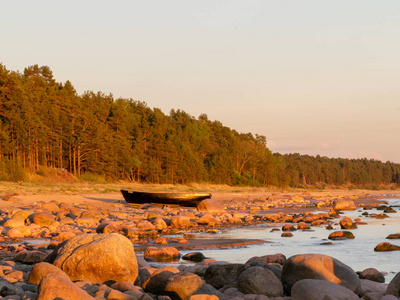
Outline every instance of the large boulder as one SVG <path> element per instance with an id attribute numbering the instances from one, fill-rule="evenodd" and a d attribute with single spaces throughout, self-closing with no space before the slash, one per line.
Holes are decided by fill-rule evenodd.
<path id="1" fill-rule="evenodd" d="M 210 199 L 206 199 L 202 201 L 197 205 L 197 210 L 207 212 L 213 214 L 224 213 L 225 211 L 225 210 L 222 205 L 215 201 Z"/>
<path id="2" fill-rule="evenodd" d="M 138 274 L 138 267 L 133 245 L 126 237 L 116 233 L 108 234 L 84 234 L 75 236 L 66 241 L 57 249 L 46 260 L 66 272 L 72 281 L 84 280 L 89 281 L 93 284 L 99 284 L 109 280 L 120 281 L 126 281 L 133 284 Z"/>
<path id="3" fill-rule="evenodd" d="M 292 288 L 291 293 L 291 300 L 328 300 L 332 299 L 337 300 L 359 300 L 359 297 L 352 291 L 342 286 L 332 282 L 323 280 L 311 279 L 304 279 L 295 283 Z"/>
<path id="4" fill-rule="evenodd" d="M 170 266 L 166 266 L 158 269 L 143 283 L 142 287 L 144 290 L 146 292 L 158 295 L 164 293 L 166 285 L 169 279 L 174 275 L 179 273 L 179 270 L 177 268 Z"/>
<path id="5" fill-rule="evenodd" d="M 359 277 L 360 279 L 364 279 L 381 283 L 384 283 L 385 281 L 384 275 L 376 269 L 374 268 L 368 268 L 359 273 Z"/>
<path id="6" fill-rule="evenodd" d="M 290 294 L 293 285 L 297 282 L 303 279 L 316 279 L 329 281 L 343 286 L 358 294 L 360 287 L 360 280 L 357 274 L 348 266 L 336 259 L 322 254 L 302 254 L 300 255 L 296 255 L 288 258 L 283 268 L 282 275 L 282 282 L 286 292 Z"/>
<path id="7" fill-rule="evenodd" d="M 159 247 L 149 246 L 151 247 L 147 247 L 143 256 L 146 261 L 175 261 L 179 260 L 180 256 L 179 252 L 176 248 L 172 247 Z"/>
<path id="8" fill-rule="evenodd" d="M 393 251 L 400 251 L 400 246 L 394 245 L 390 243 L 386 242 L 383 242 L 379 244 L 374 248 L 374 251 L 378 252 Z"/>
<path id="9" fill-rule="evenodd" d="M 242 272 L 239 277 L 237 286 L 239 291 L 245 294 L 259 294 L 264 295 L 270 297 L 278 297 L 283 296 L 283 287 L 281 282 L 271 271 L 259 266 L 254 266 L 256 267 L 251 267 Z"/>
<path id="10" fill-rule="evenodd" d="M 182 300 L 186 299 L 195 293 L 195 292 L 202 287 L 203 283 L 202 279 L 198 275 L 188 272 L 184 273 L 179 273 L 169 278 L 166 284 L 165 289 L 165 293 L 171 297 L 171 299 L 182 299 Z"/>
<path id="11" fill-rule="evenodd" d="M 281 253 L 277 253 L 277 254 L 266 255 L 258 257 L 258 256 L 253 257 L 249 259 L 246 263 L 248 263 L 252 261 L 260 261 L 271 264 L 278 264 L 283 265 L 286 261 L 286 256 Z"/>
<path id="12" fill-rule="evenodd" d="M 341 227 L 341 229 L 357 229 L 357 227 L 356 223 L 352 221 L 349 217 L 343 217 L 345 218 L 341 219 L 339 223 Z"/>
<path id="13" fill-rule="evenodd" d="M 33 215 L 32 222 L 40 226 L 49 226 L 54 225 L 56 221 L 54 217 L 49 213 L 45 212 L 37 212 L 37 213 Z"/>
<path id="14" fill-rule="evenodd" d="M 57 274 L 49 274 L 44 277 L 41 282 L 39 286 L 38 295 L 37 300 L 51 300 L 55 299 L 88 300 L 92 300 L 96 299 L 80 288 L 69 279 L 64 276 L 61 276 Z"/>

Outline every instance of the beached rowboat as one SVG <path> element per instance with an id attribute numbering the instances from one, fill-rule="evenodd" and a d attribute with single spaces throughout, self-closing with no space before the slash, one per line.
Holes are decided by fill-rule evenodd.
<path id="1" fill-rule="evenodd" d="M 199 202 L 205 199 L 211 198 L 211 193 L 179 193 L 157 192 L 141 192 L 137 191 L 121 190 L 121 192 L 126 202 L 130 204 L 140 204 L 151 203 L 169 205 L 176 205 L 193 207 L 197 206 Z"/>

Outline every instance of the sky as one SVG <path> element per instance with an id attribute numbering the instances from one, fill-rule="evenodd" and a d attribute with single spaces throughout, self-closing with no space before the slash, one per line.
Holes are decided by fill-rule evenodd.
<path id="1" fill-rule="evenodd" d="M 23 72 L 24 68 L 35 64 L 49 66 L 57 82 L 71 81 L 79 94 L 88 90 L 146 102 L 149 107 L 162 109 L 167 115 L 171 109 L 181 109 L 195 117 L 205 113 L 210 120 L 217 120 L 239 132 L 263 135 L 267 137 L 267 145 L 273 152 L 292 153 L 348 158 L 365 158 L 400 163 L 400 0 L 277 1 L 225 0 L 180 1 L 170 0 L 123 1 L 82 0 L 76 1 L 16 1 L 0 2 L 0 61 L 7 69 Z"/>

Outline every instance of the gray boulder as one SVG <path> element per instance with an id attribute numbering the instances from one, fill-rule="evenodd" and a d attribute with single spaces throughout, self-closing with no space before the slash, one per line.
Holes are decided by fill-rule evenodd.
<path id="1" fill-rule="evenodd" d="M 188 273 L 179 273 L 169 278 L 166 284 L 165 289 L 165 293 L 171 297 L 171 299 L 175 299 L 180 300 L 186 299 L 192 295 L 196 292 L 202 287 L 203 283 L 202 279 L 197 275 L 192 273 L 186 272 Z"/>
<path id="2" fill-rule="evenodd" d="M 259 266 L 255 266 L 247 269 L 240 274 L 237 285 L 239 291 L 245 294 L 260 294 L 265 295 L 269 297 L 274 297 L 283 296 L 283 286 L 280 280 L 270 271 Z"/>
<path id="3" fill-rule="evenodd" d="M 395 277 L 392 279 L 388 285 L 386 292 L 386 295 L 392 295 L 396 297 L 400 298 L 400 272 L 398 273 L 397 273 Z"/>
<path id="4" fill-rule="evenodd" d="M 291 300 L 359 300 L 359 297 L 355 293 L 348 289 L 342 286 L 332 282 L 324 280 L 310 279 L 304 279 L 295 283 L 292 288 Z"/>
<path id="5" fill-rule="evenodd" d="M 237 286 L 238 279 L 240 275 L 247 267 L 243 264 L 225 264 L 221 265 L 215 264 L 217 265 L 212 265 L 208 267 L 204 275 L 204 278 L 207 283 L 213 286 L 217 289 L 219 289 L 226 285 L 229 285 L 233 287 Z"/>

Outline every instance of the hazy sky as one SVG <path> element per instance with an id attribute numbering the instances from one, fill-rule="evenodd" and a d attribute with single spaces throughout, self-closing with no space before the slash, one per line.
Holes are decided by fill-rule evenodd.
<path id="1" fill-rule="evenodd" d="M 36 64 L 49 66 L 58 82 L 71 81 L 80 95 L 86 90 L 99 91 L 121 97 L 144 101 L 151 107 L 161 108 L 167 115 L 171 109 L 181 109 L 196 117 L 203 113 L 240 132 L 250 132 L 267 136 L 267 146 L 274 152 L 319 155 L 331 157 L 360 158 L 364 157 L 400 163 L 400 1 L 353 0 L 331 1 L 311 0 L 297 1 L 241 0 L 221 1 L 215 0 L 97 1 L 19 1 L 0 1 L 0 61 L 10 70 L 22 71 L 25 67 Z"/>

